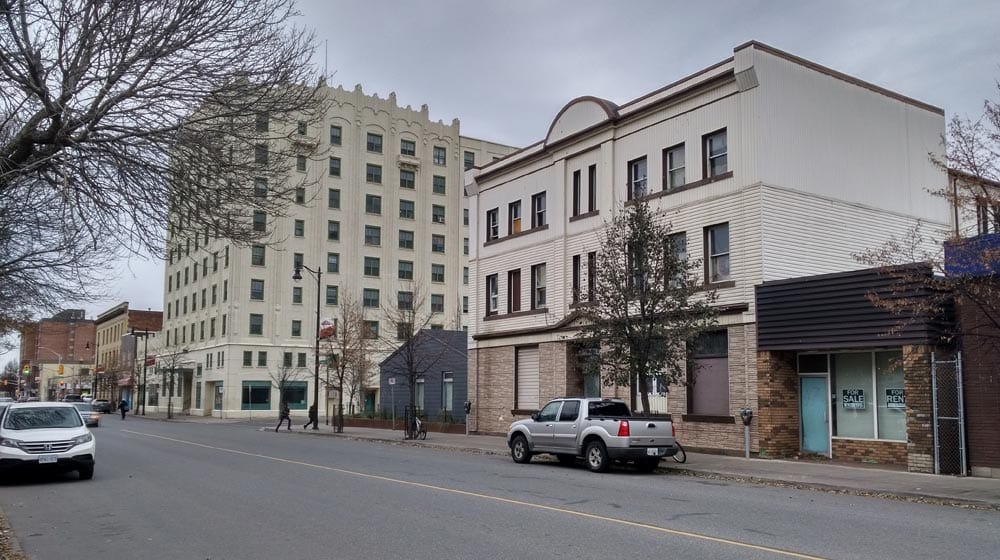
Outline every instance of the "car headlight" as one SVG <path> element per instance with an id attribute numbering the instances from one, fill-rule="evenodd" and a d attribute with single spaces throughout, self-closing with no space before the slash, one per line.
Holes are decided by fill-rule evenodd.
<path id="1" fill-rule="evenodd" d="M 0 441 L 0 446 L 15 448 L 19 448 L 22 441 L 8 438 L 2 438 Z"/>
<path id="2" fill-rule="evenodd" d="M 78 445 L 89 442 L 93 440 L 93 436 L 89 432 L 85 434 L 72 439 L 74 445 Z"/>

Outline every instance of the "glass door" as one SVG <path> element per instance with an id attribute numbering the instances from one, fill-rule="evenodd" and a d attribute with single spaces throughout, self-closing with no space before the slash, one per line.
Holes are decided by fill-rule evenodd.
<path id="1" fill-rule="evenodd" d="M 827 455 L 830 453 L 829 410 L 828 385 L 826 377 L 818 377 L 802 376 L 800 382 L 801 447 L 803 451 Z"/>

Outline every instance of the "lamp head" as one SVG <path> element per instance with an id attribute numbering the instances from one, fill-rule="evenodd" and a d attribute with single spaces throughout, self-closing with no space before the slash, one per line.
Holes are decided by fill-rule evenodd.
<path id="1" fill-rule="evenodd" d="M 300 281 L 302 278 L 301 272 L 301 268 L 300 266 L 296 266 L 293 274 L 292 279 L 296 281 Z"/>

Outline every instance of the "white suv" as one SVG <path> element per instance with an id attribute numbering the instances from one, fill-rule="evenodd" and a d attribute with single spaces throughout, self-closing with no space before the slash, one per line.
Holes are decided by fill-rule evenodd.
<path id="1" fill-rule="evenodd" d="M 86 427 L 80 414 L 72 403 L 49 402 L 10 403 L 0 417 L 0 472 L 16 469 L 36 470 L 49 469 L 68 471 L 77 470 L 81 479 L 92 479 L 96 455 L 96 445 L 92 434 Z"/>

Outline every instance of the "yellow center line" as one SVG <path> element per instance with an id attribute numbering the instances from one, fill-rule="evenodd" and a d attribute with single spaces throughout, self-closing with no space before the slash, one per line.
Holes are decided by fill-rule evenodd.
<path id="1" fill-rule="evenodd" d="M 782 556 L 807 560 L 828 560 L 822 557 L 697 533 L 605 516 L 496 496 L 388 477 L 267 455 L 214 446 L 175 438 L 123 429 L 122 432 L 223 452 L 313 468 L 343 474 L 475 498 L 525 507 L 636 528 L 646 529 L 655 532 L 674 535 L 747 549 L 757 550 Z"/>

